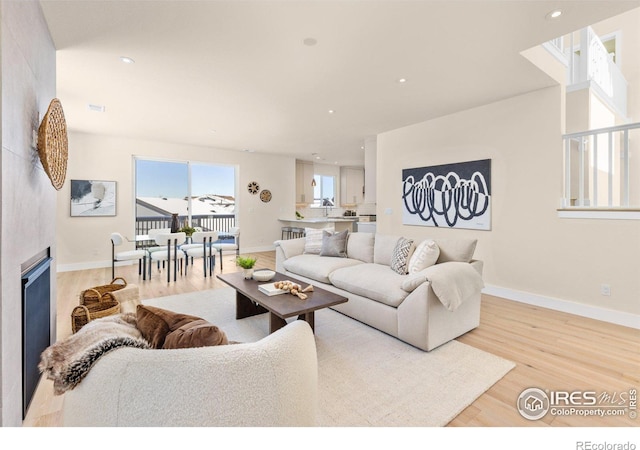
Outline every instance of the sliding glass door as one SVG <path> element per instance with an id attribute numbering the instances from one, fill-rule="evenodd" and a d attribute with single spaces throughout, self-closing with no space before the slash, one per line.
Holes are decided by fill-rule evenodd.
<path id="1" fill-rule="evenodd" d="M 170 228 L 173 214 L 177 214 L 180 227 L 188 225 L 201 228 L 206 231 L 211 230 L 225 232 L 235 225 L 235 168 L 231 166 L 197 163 L 186 161 L 169 161 L 135 158 L 135 193 L 136 215 L 136 235 L 148 234 L 149 229 Z"/>

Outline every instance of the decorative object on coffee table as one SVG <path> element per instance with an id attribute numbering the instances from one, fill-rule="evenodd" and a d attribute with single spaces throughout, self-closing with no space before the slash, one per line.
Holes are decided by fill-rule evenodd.
<path id="1" fill-rule="evenodd" d="M 62 106 L 59 99 L 55 98 L 51 101 L 38 130 L 38 135 L 37 148 L 40 160 L 44 170 L 50 179 L 53 186 L 57 191 L 62 188 L 66 175 L 68 155 L 68 143 L 66 122 Z"/>
<path id="2" fill-rule="evenodd" d="M 254 267 L 257 260 L 257 258 L 250 256 L 238 256 L 235 263 L 243 269 L 243 274 L 245 279 L 251 279 L 253 275 L 254 271 Z"/>
<path id="3" fill-rule="evenodd" d="M 260 269 L 262 270 L 257 270 L 253 272 L 253 277 L 256 281 L 265 282 L 269 281 L 274 277 L 276 272 L 272 270 L 264 269 Z"/>

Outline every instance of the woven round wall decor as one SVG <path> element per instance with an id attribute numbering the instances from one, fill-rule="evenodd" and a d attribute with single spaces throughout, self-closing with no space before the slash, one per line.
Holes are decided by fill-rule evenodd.
<path id="1" fill-rule="evenodd" d="M 50 179 L 52 184 L 57 191 L 62 188 L 66 175 L 68 155 L 68 145 L 67 130 L 65 118 L 61 103 L 56 97 L 51 102 L 39 128 L 38 133 L 38 154 L 44 169 Z"/>

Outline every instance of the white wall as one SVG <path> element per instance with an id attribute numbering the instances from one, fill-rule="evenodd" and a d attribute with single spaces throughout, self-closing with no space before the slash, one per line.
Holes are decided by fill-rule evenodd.
<path id="1" fill-rule="evenodd" d="M 51 248 L 51 256 L 56 259 L 55 226 L 56 192 L 38 160 L 32 137 L 55 94 L 55 50 L 38 1 L 33 0 L 15 1 L 4 0 L 0 3 L 2 106 L 2 138 L 1 223 L 0 246 L 1 259 L 0 336 L 0 413 L 2 426 L 20 426 L 22 422 L 22 377 L 21 356 L 22 350 L 21 307 L 21 264 L 47 248 Z M 51 335 L 55 338 L 56 289 L 56 276 L 52 272 L 51 283 Z"/>
<path id="2" fill-rule="evenodd" d="M 234 165 L 237 169 L 237 223 L 241 230 L 241 252 L 253 252 L 273 249 L 273 242 L 281 237 L 279 216 L 293 216 L 295 201 L 295 160 L 291 158 L 150 141 L 129 139 L 72 132 L 69 136 L 69 160 L 67 180 L 58 195 L 59 206 L 56 221 L 58 229 L 58 271 L 110 266 L 111 251 L 110 234 L 116 230 L 128 237 L 133 237 L 135 220 L 134 201 L 133 156 L 142 157 Z M 117 181 L 117 217 L 70 217 L 69 197 L 70 193 L 70 179 L 89 179 L 112 180 Z M 273 199 L 268 203 L 261 202 L 258 195 L 250 195 L 245 187 L 252 181 L 258 182 L 261 189 L 270 189 Z"/>
<path id="3" fill-rule="evenodd" d="M 640 266 L 637 262 L 640 251 L 640 222 L 631 220 L 606 220 L 560 219 L 557 214 L 562 188 L 561 87 L 553 87 L 378 135 L 377 203 L 378 231 L 423 239 L 429 237 L 469 237 L 479 239 L 475 256 L 485 262 L 484 277 L 486 284 L 527 295 L 574 302 L 576 311 L 585 306 L 640 315 Z M 492 159 L 492 231 L 478 231 L 401 225 L 401 169 L 483 159 Z M 602 282 L 611 285 L 611 296 L 602 296 L 599 289 Z"/>

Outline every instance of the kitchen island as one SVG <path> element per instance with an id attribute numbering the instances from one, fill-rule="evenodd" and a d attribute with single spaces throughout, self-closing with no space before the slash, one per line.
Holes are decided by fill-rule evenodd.
<path id="1" fill-rule="evenodd" d="M 279 218 L 278 220 L 283 223 L 283 226 L 287 226 L 303 228 L 310 228 L 321 229 L 334 227 L 333 228 L 337 231 L 349 230 L 349 232 L 355 231 L 354 227 L 354 223 L 358 221 L 358 217 L 348 217 L 340 216 L 334 217 L 331 216 L 327 217 L 313 217 L 300 219 L 292 218 Z"/>

